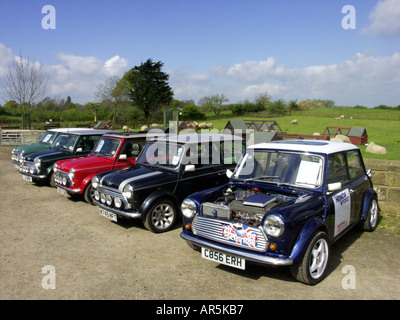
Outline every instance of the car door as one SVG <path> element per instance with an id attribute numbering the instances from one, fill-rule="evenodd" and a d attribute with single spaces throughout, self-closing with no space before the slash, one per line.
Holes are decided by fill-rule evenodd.
<path id="1" fill-rule="evenodd" d="M 365 170 L 363 164 L 359 150 L 352 150 L 347 152 L 347 161 L 349 173 L 350 183 L 350 191 L 351 195 L 352 207 L 353 221 L 357 221 L 361 213 L 363 199 L 366 191 L 370 186 L 368 179 L 365 174 Z"/>
<path id="2" fill-rule="evenodd" d="M 354 215 L 352 213 L 352 197 L 351 186 L 349 180 L 345 154 L 343 153 L 337 153 L 328 155 L 326 182 L 326 187 L 327 193 L 326 197 L 327 209 L 327 216 L 328 232 L 331 239 L 332 239 L 338 236 L 351 225 L 354 219 Z"/>
<path id="3" fill-rule="evenodd" d="M 188 195 L 198 191 L 205 190 L 225 183 L 227 179 L 224 166 L 221 162 L 221 154 L 219 148 L 213 148 L 212 142 L 193 144 L 186 147 L 184 158 L 183 157 L 179 177 L 180 177 L 176 187 L 175 194 L 182 199 Z"/>
<path id="4" fill-rule="evenodd" d="M 114 169 L 122 168 L 130 166 L 135 164 L 136 160 L 136 159 L 140 153 L 143 147 L 146 143 L 146 139 L 144 138 L 145 139 L 135 140 L 128 140 L 124 141 L 117 159 L 115 160 Z M 121 155 L 126 155 L 122 158 L 120 158 Z"/>

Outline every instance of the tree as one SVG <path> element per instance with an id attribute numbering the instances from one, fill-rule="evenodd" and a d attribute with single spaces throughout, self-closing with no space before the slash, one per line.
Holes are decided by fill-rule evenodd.
<path id="1" fill-rule="evenodd" d="M 119 106 L 123 98 L 123 97 L 120 91 L 116 90 L 117 84 L 121 79 L 117 76 L 113 76 L 106 79 L 105 83 L 97 86 L 97 90 L 95 93 L 96 99 L 111 108 L 113 117 L 113 122 L 115 119 L 118 114 Z"/>
<path id="2" fill-rule="evenodd" d="M 199 103 L 200 103 L 203 110 L 209 111 L 213 111 L 217 117 L 217 119 L 222 108 L 222 104 L 229 101 L 225 95 L 223 94 L 217 94 L 212 96 L 204 97 L 202 98 Z"/>
<path id="3" fill-rule="evenodd" d="M 173 92 L 168 84 L 169 76 L 167 73 L 160 71 L 163 66 L 163 62 L 154 62 L 149 58 L 147 61 L 139 66 L 137 66 L 126 72 L 120 82 L 122 84 L 116 87 L 122 91 L 126 90 L 130 101 L 142 110 L 146 119 L 149 119 L 151 113 L 172 102 L 173 98 Z"/>
<path id="4" fill-rule="evenodd" d="M 11 65 L 5 79 L 5 95 L 8 100 L 14 100 L 19 106 L 23 119 L 23 127 L 30 127 L 30 123 L 29 118 L 33 104 L 33 103 L 44 95 L 47 89 L 48 77 L 42 70 L 40 65 L 34 61 L 26 60 L 20 56 L 15 63 Z"/>

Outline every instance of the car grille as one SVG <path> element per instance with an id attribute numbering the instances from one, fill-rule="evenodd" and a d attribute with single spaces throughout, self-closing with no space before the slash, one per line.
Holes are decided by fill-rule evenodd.
<path id="1" fill-rule="evenodd" d="M 266 251 L 268 245 L 268 241 L 262 230 L 258 228 L 247 226 L 243 224 L 231 221 L 205 217 L 201 216 L 196 216 L 192 225 L 193 234 L 215 241 L 226 244 L 257 251 Z"/>
<path id="2" fill-rule="evenodd" d="M 22 165 L 20 167 L 20 171 L 21 173 L 25 173 L 36 174 L 38 171 L 36 167 L 33 162 L 24 161 Z"/>

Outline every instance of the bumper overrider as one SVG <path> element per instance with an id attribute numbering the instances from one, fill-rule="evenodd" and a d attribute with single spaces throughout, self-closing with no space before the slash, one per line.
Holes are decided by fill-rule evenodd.
<path id="1" fill-rule="evenodd" d="M 255 263 L 267 265 L 282 266 L 288 266 L 293 264 L 292 258 L 287 258 L 273 257 L 265 255 L 265 254 L 247 251 L 245 252 L 241 250 L 240 251 L 234 248 L 223 245 L 211 240 L 205 239 L 189 233 L 182 232 L 180 237 L 186 240 L 190 247 L 194 248 L 194 246 L 207 248 L 211 249 L 232 255 Z"/>
<path id="2" fill-rule="evenodd" d="M 110 188 L 104 186 L 100 186 L 94 190 L 93 197 L 93 203 L 103 209 L 111 212 L 123 217 L 130 219 L 140 218 L 142 214 L 134 210 L 132 211 L 124 211 L 126 210 L 130 210 L 132 205 L 128 202 L 124 195 L 118 190 Z"/>

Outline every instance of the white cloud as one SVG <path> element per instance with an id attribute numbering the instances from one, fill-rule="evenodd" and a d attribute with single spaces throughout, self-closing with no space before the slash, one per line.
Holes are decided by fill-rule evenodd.
<path id="1" fill-rule="evenodd" d="M 384 1 L 379 1 L 371 12 L 369 16 L 371 23 L 368 27 L 362 30 L 362 34 L 369 35 L 376 37 L 394 38 L 400 36 L 400 0 L 382 0 Z"/>
<path id="2" fill-rule="evenodd" d="M 99 84 L 103 83 L 108 77 L 117 75 L 122 77 L 123 73 L 127 71 L 128 61 L 117 55 L 109 59 L 104 62 L 97 58 L 92 56 L 84 57 L 63 53 L 57 53 L 58 63 L 55 65 L 42 65 L 44 72 L 49 75 L 48 90 L 46 95 L 52 97 L 59 97 L 64 98 L 70 95 L 74 102 L 85 103 L 94 100 L 94 94 Z M 0 79 L 7 74 L 9 66 L 16 58 L 11 49 L 0 43 Z"/>

